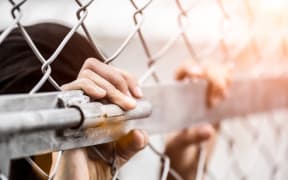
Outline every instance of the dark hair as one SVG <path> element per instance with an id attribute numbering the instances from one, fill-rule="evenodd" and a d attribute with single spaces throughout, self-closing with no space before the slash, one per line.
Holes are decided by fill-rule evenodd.
<path id="1" fill-rule="evenodd" d="M 0 46 L 0 65 L 1 69 L 0 74 L 0 94 L 15 93 L 24 93 L 29 92 L 42 76 L 41 68 L 41 64 L 28 45 L 25 41 L 19 29 L 15 29 L 5 40 Z M 71 81 L 75 79 L 84 61 L 89 57 L 97 57 L 97 54 L 94 52 L 92 47 L 84 37 L 78 33 L 75 33 L 58 57 L 52 64 L 52 76 L 60 85 Z M 51 56 L 70 29 L 62 25 L 50 23 L 43 23 L 26 27 L 27 31 L 44 57 L 47 58 Z M 56 89 L 47 82 L 40 91 L 51 91 Z"/>
<path id="2" fill-rule="evenodd" d="M 30 91 L 40 79 L 42 77 L 41 64 L 28 45 L 25 41 L 19 29 L 14 29 L 0 46 L 0 94 L 22 93 L 26 93 Z M 93 50 L 88 41 L 84 37 L 77 33 L 75 33 L 63 50 L 51 66 L 52 68 L 52 76 L 60 85 L 76 79 L 78 73 L 85 59 L 92 57 L 97 57 L 97 55 Z M 27 31 L 44 57 L 47 58 L 53 53 L 70 29 L 62 25 L 51 23 L 42 23 L 26 27 Z M 32 170 L 29 164 L 25 160 L 21 159 L 19 160 L 13 160 L 11 166 L 10 179 L 14 180 L 23 179 L 37 179 L 37 175 Z M 39 91 L 53 91 L 56 89 L 47 81 Z"/>

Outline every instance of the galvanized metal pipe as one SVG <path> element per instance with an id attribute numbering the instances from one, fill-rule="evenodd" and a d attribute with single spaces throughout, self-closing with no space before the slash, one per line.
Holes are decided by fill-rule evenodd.
<path id="1" fill-rule="evenodd" d="M 48 109 L 32 111 L 24 112 L 12 112 L 4 113 L 0 114 L 0 135 L 12 134 L 26 132 L 32 132 L 44 130 L 46 131 L 52 129 L 56 130 L 76 127 L 83 119 L 83 123 L 81 124 L 81 128 L 97 127 L 100 124 L 104 122 L 123 121 L 127 120 L 143 118 L 147 117 L 151 114 L 152 108 L 150 104 L 146 101 L 139 101 L 135 109 L 130 111 L 126 111 L 122 110 L 119 106 L 112 104 L 105 105 L 96 102 L 79 105 L 79 108 L 72 108 Z"/>

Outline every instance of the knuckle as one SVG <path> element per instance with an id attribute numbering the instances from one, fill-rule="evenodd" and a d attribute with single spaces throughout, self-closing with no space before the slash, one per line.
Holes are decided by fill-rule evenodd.
<path id="1" fill-rule="evenodd" d="M 111 86 L 108 88 L 107 89 L 107 94 L 108 94 L 110 98 L 114 99 L 118 97 L 119 96 L 119 92 L 115 87 Z"/>
<path id="2" fill-rule="evenodd" d="M 84 66 L 89 68 L 90 67 L 94 66 L 96 59 L 92 58 L 88 58 L 84 63 Z"/>
<path id="3" fill-rule="evenodd" d="M 82 78 L 78 80 L 79 84 L 83 86 L 84 85 L 90 84 L 90 81 L 89 80 L 85 78 Z"/>
<path id="4" fill-rule="evenodd" d="M 137 84 L 137 80 L 136 79 L 132 74 L 128 73 L 125 75 L 128 81 L 134 84 Z"/>
<path id="5" fill-rule="evenodd" d="M 109 84 L 111 83 L 107 81 L 103 81 L 102 84 L 102 88 L 104 88 L 107 92 L 114 91 L 112 90 L 116 88 L 111 84 Z"/>
<path id="6" fill-rule="evenodd" d="M 131 82 L 135 81 L 136 83 L 136 78 L 130 73 L 126 71 L 120 71 L 120 74 L 128 81 L 133 81 Z"/>
<path id="7" fill-rule="evenodd" d="M 127 81 L 121 76 L 122 75 L 116 72 L 111 72 L 110 79 L 111 80 L 113 85 L 117 88 L 121 90 L 126 90 L 128 88 Z"/>
<path id="8" fill-rule="evenodd" d="M 132 79 L 134 79 L 134 77 L 131 73 L 127 72 L 125 72 L 124 75 L 129 78 Z"/>
<path id="9" fill-rule="evenodd" d="M 85 69 L 80 72 L 80 73 L 82 77 L 89 77 L 91 74 L 91 70 L 87 69 Z"/>
<path id="10" fill-rule="evenodd" d="M 119 76 L 116 76 L 115 79 L 116 83 L 121 87 L 122 86 L 123 87 L 127 86 L 127 84 L 125 80 L 123 80 L 125 79 Z"/>

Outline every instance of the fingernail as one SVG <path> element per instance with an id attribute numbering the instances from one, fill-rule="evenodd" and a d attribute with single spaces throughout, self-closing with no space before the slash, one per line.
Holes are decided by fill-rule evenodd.
<path id="1" fill-rule="evenodd" d="M 137 96 L 142 97 L 143 97 L 143 93 L 141 88 L 140 87 L 136 87 L 135 90 L 135 91 L 137 95 Z"/>
<path id="2" fill-rule="evenodd" d="M 100 94 L 104 96 L 106 95 L 106 91 L 105 90 L 101 88 L 97 88 L 96 91 Z"/>
<path id="3" fill-rule="evenodd" d="M 127 102 L 128 103 L 130 104 L 128 105 L 135 107 L 136 105 L 136 100 L 128 96 L 126 96 L 125 99 Z"/>

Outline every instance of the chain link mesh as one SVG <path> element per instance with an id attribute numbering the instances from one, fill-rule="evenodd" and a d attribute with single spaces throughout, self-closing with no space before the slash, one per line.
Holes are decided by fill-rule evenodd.
<path id="1" fill-rule="evenodd" d="M 284 15 L 285 11 L 281 12 L 281 4 L 269 7 L 269 1 L 265 0 L 237 0 L 229 1 L 225 0 L 203 1 L 197 0 L 193 1 L 175 0 L 174 5 L 177 11 L 176 24 L 176 30 L 159 49 L 154 49 L 145 34 L 143 26 L 150 23 L 145 14 L 151 8 L 156 8 L 152 5 L 156 0 L 148 0 L 141 3 L 135 0 L 129 0 L 134 10 L 131 16 L 134 26 L 118 48 L 108 55 L 98 45 L 85 22 L 89 12 L 88 8 L 93 4 L 94 0 L 85 1 L 75 0 L 78 8 L 75 14 L 77 21 L 49 58 L 45 59 L 36 46 L 22 23 L 23 13 L 22 8 L 29 0 L 16 1 L 8 0 L 12 6 L 11 13 L 13 20 L 4 30 L 0 36 L 0 45 L 15 27 L 19 28 L 25 40 L 37 58 L 42 64 L 41 69 L 43 73 L 42 77 L 30 92 L 30 94 L 36 93 L 48 80 L 57 90 L 61 89 L 51 75 L 52 70 L 51 65 L 71 38 L 77 31 L 82 30 L 96 52 L 101 55 L 101 59 L 106 63 L 116 61 L 119 56 L 124 53 L 131 41 L 137 41 L 143 49 L 148 69 L 139 79 L 140 85 L 152 76 L 156 83 L 161 83 L 157 68 L 160 66 L 160 62 L 170 59 L 166 57 L 176 44 L 183 43 L 189 55 L 188 59 L 195 61 L 208 63 L 212 60 L 232 63 L 239 68 L 239 76 L 258 77 L 262 75 L 277 73 L 285 71 L 283 64 L 287 64 L 287 26 Z M 198 179 L 218 180 L 229 179 L 247 180 L 252 179 L 287 179 L 288 175 L 288 143 L 287 138 L 288 126 L 287 119 L 288 115 L 286 111 L 276 111 L 257 115 L 251 115 L 221 122 L 217 137 L 212 148 L 212 153 L 205 153 L 204 160 L 210 159 L 204 165 L 203 172 L 198 173 Z M 253 65 L 248 71 L 242 69 L 246 64 Z M 202 151 L 207 151 L 205 143 L 202 147 Z M 275 21 L 275 17 L 280 17 L 280 21 Z M 35 167 L 35 164 L 28 159 Z M 204 32 L 199 35 L 199 31 Z"/>

